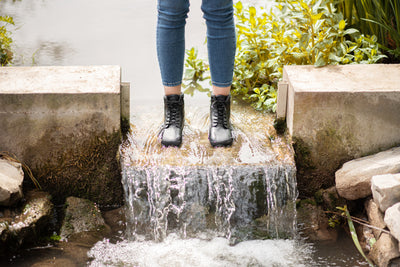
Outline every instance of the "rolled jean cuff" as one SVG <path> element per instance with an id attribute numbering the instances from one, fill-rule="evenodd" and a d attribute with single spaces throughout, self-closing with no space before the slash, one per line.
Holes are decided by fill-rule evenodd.
<path id="1" fill-rule="evenodd" d="M 179 82 L 163 82 L 163 86 L 170 87 L 178 86 L 182 84 L 182 81 L 177 81 Z"/>
<path id="2" fill-rule="evenodd" d="M 219 87 L 228 87 L 232 85 L 232 81 L 228 82 L 218 82 L 212 81 L 212 85 Z"/>

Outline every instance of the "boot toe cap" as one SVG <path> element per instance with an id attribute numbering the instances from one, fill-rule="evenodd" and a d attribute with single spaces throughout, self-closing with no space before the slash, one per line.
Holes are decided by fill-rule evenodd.
<path id="1" fill-rule="evenodd" d="M 182 142 L 182 133 L 180 129 L 176 127 L 171 127 L 164 129 L 162 134 L 161 143 L 165 146 L 180 146 Z"/>
<path id="2" fill-rule="evenodd" d="M 233 139 L 232 134 L 230 129 L 228 129 L 221 127 L 212 127 L 210 130 L 209 138 L 211 145 L 215 147 L 222 146 L 228 146 L 232 145 Z"/>

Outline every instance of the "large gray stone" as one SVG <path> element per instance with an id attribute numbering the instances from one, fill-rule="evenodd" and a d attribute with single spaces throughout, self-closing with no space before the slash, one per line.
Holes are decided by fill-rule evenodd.
<path id="1" fill-rule="evenodd" d="M 96 205 L 92 202 L 90 200 L 73 197 L 68 197 L 66 200 L 66 207 L 64 219 L 60 231 L 60 236 L 63 240 L 67 240 L 70 236 L 84 232 L 93 231 L 103 231 L 108 229 L 108 227 L 105 223 L 100 211 Z"/>
<path id="2" fill-rule="evenodd" d="M 23 197 L 22 186 L 24 175 L 21 164 L 19 163 L 6 160 L 0 158 L 0 205 L 5 206 L 9 206 L 14 204 L 20 200 Z"/>
<path id="3" fill-rule="evenodd" d="M 373 226 L 383 229 L 387 226 L 384 220 L 384 215 L 379 209 L 378 205 L 375 203 L 373 199 L 370 199 L 365 202 L 365 209 L 368 217 L 369 223 Z M 376 239 L 380 238 L 381 231 L 373 228 L 373 232 Z"/>
<path id="4" fill-rule="evenodd" d="M 391 261 L 392 260 L 400 256 L 399 248 L 398 246 L 398 242 L 388 234 L 386 233 L 382 233 L 382 234 L 375 244 L 373 246 L 371 251 L 369 255 L 375 263 L 376 264 L 380 267 L 387 267 Z"/>
<path id="5" fill-rule="evenodd" d="M 384 220 L 390 230 L 391 234 L 400 242 L 400 202 L 392 206 L 386 210 Z"/>
<path id="6" fill-rule="evenodd" d="M 371 182 L 371 187 L 372 193 L 374 200 L 378 205 L 382 212 L 386 212 L 386 209 L 398 202 L 400 202 L 400 174 L 388 174 L 382 175 L 373 176 Z"/>
<path id="7" fill-rule="evenodd" d="M 343 197 L 349 200 L 354 200 L 366 197 L 371 195 L 371 180 L 374 175 L 391 174 L 400 172 L 400 147 L 392 148 L 392 149 L 369 156 L 356 159 L 345 163 L 342 168 L 335 173 L 337 192 Z"/>
<path id="8" fill-rule="evenodd" d="M 280 105 L 287 107 L 286 116 L 287 126 L 295 141 L 296 155 L 303 165 L 299 164 L 298 181 L 299 190 L 313 193 L 322 187 L 326 188 L 334 184 L 333 174 L 344 162 L 390 148 L 400 144 L 400 75 L 400 64 L 358 64 L 354 65 L 330 66 L 319 68 L 312 66 L 284 66 L 283 81 L 287 83 L 287 102 L 278 100 L 278 109 L 282 114 Z"/>

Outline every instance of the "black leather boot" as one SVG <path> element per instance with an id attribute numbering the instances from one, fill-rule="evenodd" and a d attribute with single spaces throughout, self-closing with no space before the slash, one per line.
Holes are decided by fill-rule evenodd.
<path id="1" fill-rule="evenodd" d="M 164 96 L 164 123 L 161 135 L 161 141 L 162 145 L 167 146 L 180 146 L 182 142 L 182 132 L 184 120 L 184 98 L 183 94 L 179 95 L 172 95 Z"/>
<path id="2" fill-rule="evenodd" d="M 226 96 L 222 95 L 216 96 L 211 96 L 210 117 L 209 142 L 210 140 L 211 145 L 215 147 L 220 146 L 230 146 L 233 141 L 230 122 L 230 105 L 231 99 L 230 95 Z"/>

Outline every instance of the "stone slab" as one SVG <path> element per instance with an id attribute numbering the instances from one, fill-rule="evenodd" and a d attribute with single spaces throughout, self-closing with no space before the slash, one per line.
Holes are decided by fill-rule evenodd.
<path id="1" fill-rule="evenodd" d="M 0 68 L 0 151 L 7 151 L 16 155 L 18 159 L 28 165 L 33 171 L 44 188 L 51 184 L 52 192 L 58 195 L 71 194 L 73 190 L 80 191 L 79 195 L 98 201 L 93 187 L 101 187 L 95 178 L 106 179 L 100 182 L 105 185 L 109 183 L 114 184 L 120 179 L 119 166 L 116 157 L 120 141 L 121 129 L 121 71 L 119 66 L 50 66 L 48 67 L 10 67 Z M 65 179 L 80 180 L 83 185 L 76 184 L 76 188 L 65 183 Z"/>
<path id="2" fill-rule="evenodd" d="M 384 175 L 380 175 L 374 176 L 373 175 L 371 183 L 371 188 L 374 200 L 378 204 L 381 211 L 384 212 L 390 207 L 400 201 L 400 174 L 388 174 Z"/>
<path id="3" fill-rule="evenodd" d="M 287 103 L 278 103 L 278 105 L 287 106 L 286 115 L 287 126 L 296 143 L 295 150 L 303 152 L 300 156 L 305 170 L 299 169 L 299 189 L 302 190 L 302 185 L 312 187 L 329 186 L 333 184 L 333 174 L 346 161 L 390 148 L 400 144 L 400 103 L 400 64 L 389 65 L 375 64 L 373 65 L 353 65 L 329 66 L 318 68 L 311 66 L 284 66 L 283 81 L 288 84 L 288 92 Z M 312 181 L 308 179 L 318 179 L 327 181 Z"/>
<path id="4" fill-rule="evenodd" d="M 400 147 L 389 150 L 365 157 L 359 158 L 345 163 L 335 174 L 336 187 L 338 191 L 339 195 L 349 200 L 354 200 L 366 197 L 372 194 L 371 187 L 371 180 L 373 176 L 387 174 L 392 174 L 400 172 Z"/>

